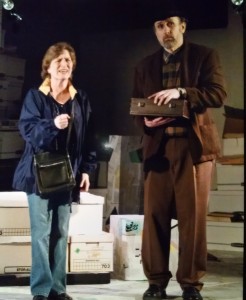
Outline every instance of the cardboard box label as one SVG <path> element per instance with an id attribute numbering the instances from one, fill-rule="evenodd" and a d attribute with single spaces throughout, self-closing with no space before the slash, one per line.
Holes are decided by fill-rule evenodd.
<path id="1" fill-rule="evenodd" d="M 120 231 L 121 229 L 121 234 L 126 235 L 141 235 L 141 233 L 143 229 L 143 221 L 141 220 L 136 220 L 122 219 L 121 222 Z"/>

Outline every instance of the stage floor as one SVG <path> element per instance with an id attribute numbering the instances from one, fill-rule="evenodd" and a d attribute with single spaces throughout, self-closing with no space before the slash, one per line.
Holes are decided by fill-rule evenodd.
<path id="1" fill-rule="evenodd" d="M 202 293 L 204 300 L 243 300 L 243 252 L 211 251 L 212 256 L 208 263 L 208 270 L 206 275 L 204 278 L 204 286 Z M 95 284 L 86 284 L 68 285 L 67 290 L 68 294 L 73 297 L 74 300 L 142 300 L 142 295 L 148 286 L 147 281 L 127 281 L 111 279 L 109 283 Z M 0 300 L 30 300 L 33 298 L 30 294 L 29 286 L 0 286 Z M 167 289 L 167 293 L 170 299 L 182 299 L 181 295 L 182 295 L 181 289 L 175 280 L 171 280 Z M 219 260 L 212 260 L 213 256 Z"/>

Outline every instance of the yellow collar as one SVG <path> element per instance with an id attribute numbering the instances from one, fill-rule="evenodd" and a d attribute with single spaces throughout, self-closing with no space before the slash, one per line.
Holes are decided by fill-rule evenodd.
<path id="1" fill-rule="evenodd" d="M 39 88 L 39 90 L 45 94 L 46 95 L 48 95 L 51 89 L 50 83 L 50 79 L 48 78 L 46 78 L 42 83 Z M 73 85 L 72 84 L 70 80 L 68 86 L 69 93 L 71 97 L 72 100 L 74 98 L 77 92 L 77 91 Z"/>

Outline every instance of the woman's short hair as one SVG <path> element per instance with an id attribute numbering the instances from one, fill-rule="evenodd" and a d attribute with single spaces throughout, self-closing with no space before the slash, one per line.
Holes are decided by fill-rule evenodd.
<path id="1" fill-rule="evenodd" d="M 66 42 L 59 42 L 55 44 L 54 44 L 48 48 L 43 58 L 42 63 L 42 68 L 41 75 L 42 79 L 44 79 L 48 77 L 50 77 L 50 75 L 47 71 L 50 65 L 51 61 L 61 55 L 64 50 L 67 50 L 69 53 L 71 57 L 71 59 L 73 63 L 73 70 L 75 69 L 76 65 L 76 56 L 74 48 L 68 43 Z"/>

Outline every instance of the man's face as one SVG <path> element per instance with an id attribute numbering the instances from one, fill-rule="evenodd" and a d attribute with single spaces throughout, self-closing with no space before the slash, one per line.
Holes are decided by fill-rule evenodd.
<path id="1" fill-rule="evenodd" d="M 176 50 L 178 48 L 183 44 L 183 35 L 185 31 L 186 27 L 186 23 L 181 21 L 179 17 L 171 17 L 164 20 L 156 21 L 154 24 L 154 28 L 156 36 L 161 46 L 165 48 L 167 51 L 172 52 Z"/>

